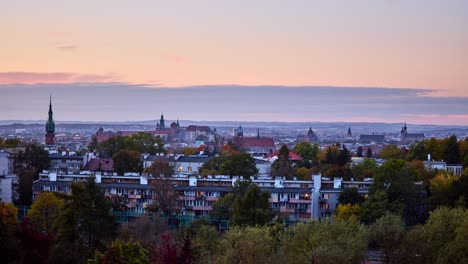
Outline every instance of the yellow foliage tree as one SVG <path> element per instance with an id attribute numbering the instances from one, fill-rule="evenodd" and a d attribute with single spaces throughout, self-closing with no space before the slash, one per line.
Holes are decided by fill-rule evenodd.
<path id="1" fill-rule="evenodd" d="M 58 228 L 57 223 L 63 209 L 65 205 L 64 201 L 52 193 L 47 192 L 40 193 L 28 212 L 27 215 L 33 227 L 39 231 L 43 231 L 52 234 L 56 234 L 57 228 Z"/>
<path id="2" fill-rule="evenodd" d="M 345 220 L 358 219 L 360 211 L 360 208 L 359 204 L 353 204 L 355 205 L 347 204 L 343 205 L 339 204 L 336 210 L 336 218 L 340 220 Z"/>

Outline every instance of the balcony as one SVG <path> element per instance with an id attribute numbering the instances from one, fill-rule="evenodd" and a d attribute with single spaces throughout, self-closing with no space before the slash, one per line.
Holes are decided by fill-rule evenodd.
<path id="1" fill-rule="evenodd" d="M 195 211 L 211 211 L 212 209 L 212 207 L 210 206 L 193 206 L 192 210 L 193 209 Z"/>
<path id="2" fill-rule="evenodd" d="M 288 202 L 292 203 L 296 203 L 307 204 L 311 203 L 311 200 L 295 199 L 290 199 L 290 201 Z"/>

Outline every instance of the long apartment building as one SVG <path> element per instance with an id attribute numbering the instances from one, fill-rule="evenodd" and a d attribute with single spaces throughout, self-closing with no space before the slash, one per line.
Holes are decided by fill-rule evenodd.
<path id="1" fill-rule="evenodd" d="M 357 188 L 360 193 L 366 196 L 372 181 L 344 181 L 340 178 L 330 179 L 317 175 L 312 175 L 311 180 L 286 180 L 282 177 L 255 177 L 251 179 L 253 183 L 258 185 L 262 191 L 268 191 L 270 195 L 270 205 L 271 209 L 284 217 L 294 220 L 306 220 L 312 218 L 328 217 L 336 210 L 338 197 L 343 188 Z M 96 181 L 108 196 L 115 195 L 125 197 L 128 210 L 135 212 L 144 212 L 147 205 L 152 204 L 155 193 L 152 185 L 155 179 L 147 175 L 135 173 L 127 173 L 121 176 L 114 173 L 106 173 L 82 171 L 78 174 L 69 174 L 44 171 L 33 185 L 33 195 L 34 200 L 40 192 L 49 191 L 71 193 L 70 183 L 85 180 L 89 177 L 94 176 Z M 239 177 L 220 176 L 209 177 L 191 176 L 173 177 L 172 181 L 177 197 L 177 210 L 180 214 L 208 216 L 212 209 L 213 203 L 233 190 L 233 186 L 237 180 L 245 180 Z"/>

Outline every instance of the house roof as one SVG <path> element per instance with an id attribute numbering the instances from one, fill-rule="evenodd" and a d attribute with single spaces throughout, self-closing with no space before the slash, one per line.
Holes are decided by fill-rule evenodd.
<path id="1" fill-rule="evenodd" d="M 98 170 L 105 171 L 114 171 L 113 164 L 113 160 L 110 158 L 101 159 L 93 158 L 86 164 L 84 170 L 93 171 L 100 171 Z"/>
<path id="2" fill-rule="evenodd" d="M 299 155 L 291 151 L 289 151 L 289 160 L 294 161 L 301 161 L 302 159 L 303 158 Z M 277 151 L 268 155 L 269 158 L 276 157 L 279 155 L 279 151 Z"/>
<path id="3" fill-rule="evenodd" d="M 214 156 L 198 155 L 189 156 L 181 156 L 177 161 L 177 162 L 181 162 L 204 163 L 212 159 L 213 157 Z"/>
<path id="4" fill-rule="evenodd" d="M 270 148 L 274 149 L 276 147 L 275 146 L 273 138 L 263 137 L 257 138 L 259 137 L 243 137 L 239 140 L 241 145 L 244 148 L 253 148 L 257 147 L 266 148 Z"/>
<path id="5" fill-rule="evenodd" d="M 209 132 L 210 130 L 211 129 L 207 126 L 200 126 L 194 125 L 190 125 L 186 128 L 186 132 L 193 132 L 197 131 L 204 132 Z"/>

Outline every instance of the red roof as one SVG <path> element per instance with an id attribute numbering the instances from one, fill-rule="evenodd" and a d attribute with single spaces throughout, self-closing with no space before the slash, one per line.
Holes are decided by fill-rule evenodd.
<path id="1" fill-rule="evenodd" d="M 186 129 L 187 132 L 194 132 L 198 130 L 198 131 L 203 132 L 209 132 L 210 128 L 207 126 L 203 126 L 189 125 Z"/>
<path id="2" fill-rule="evenodd" d="M 289 159 L 292 161 L 301 161 L 302 159 L 303 158 L 299 155 L 291 151 L 289 151 Z M 279 151 L 277 151 L 268 155 L 268 158 L 277 157 L 279 155 Z"/>
<path id="3" fill-rule="evenodd" d="M 269 138 L 265 137 L 264 138 L 252 137 L 243 137 L 239 139 L 240 143 L 243 148 L 254 148 L 258 147 L 263 148 L 269 148 L 274 149 L 275 147 L 274 141 L 273 138 Z"/>
<path id="4" fill-rule="evenodd" d="M 90 171 L 100 171 L 98 170 L 105 171 L 114 171 L 113 166 L 113 161 L 111 158 L 101 159 L 93 158 L 87 163 L 84 169 Z"/>

